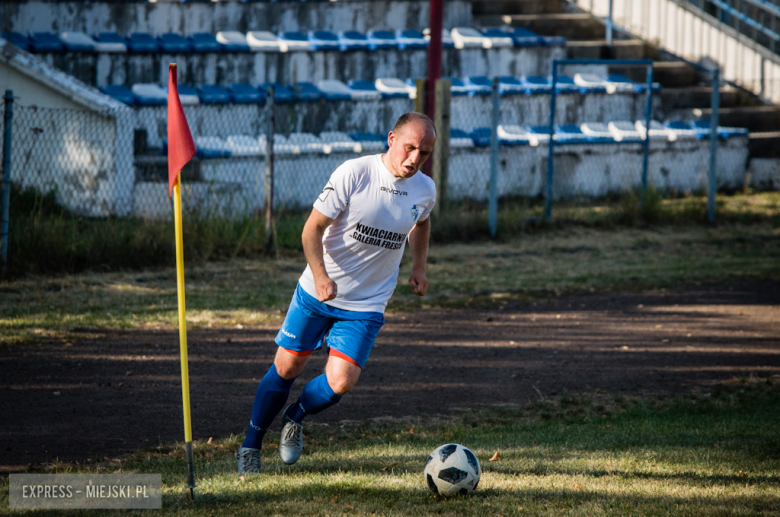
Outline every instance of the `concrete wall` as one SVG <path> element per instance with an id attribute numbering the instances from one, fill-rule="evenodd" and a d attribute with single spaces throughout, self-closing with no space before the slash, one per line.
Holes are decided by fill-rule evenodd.
<path id="1" fill-rule="evenodd" d="M 255 85 L 267 82 L 317 81 L 327 79 L 337 79 L 345 82 L 352 79 L 374 80 L 379 77 L 415 78 L 425 76 L 427 71 L 427 50 L 379 50 L 375 51 L 331 51 L 276 53 L 263 53 L 150 54 L 144 55 L 63 53 L 40 55 L 46 62 L 91 85 L 123 84 L 128 86 L 139 83 L 167 84 L 169 63 L 177 63 L 180 84 L 230 84 L 236 82 L 247 82 Z M 488 75 L 509 75 L 513 76 L 536 75 L 549 76 L 553 59 L 560 59 L 566 56 L 565 48 L 560 46 L 507 49 L 445 49 L 442 72 L 445 76 Z"/>
<path id="2" fill-rule="evenodd" d="M 614 144 L 592 145 L 557 145 L 554 152 L 554 171 L 553 194 L 556 199 L 581 196 L 594 197 L 628 191 L 641 185 L 642 148 L 640 144 Z M 228 215 L 243 214 L 245 210 L 260 210 L 264 202 L 264 159 L 260 157 L 202 160 L 199 164 L 199 181 L 184 181 L 185 203 L 203 213 Z M 687 139 L 674 142 L 652 141 L 647 183 L 663 190 L 692 191 L 706 189 L 709 143 L 705 140 Z M 335 153 L 329 156 L 310 154 L 275 156 L 275 204 L 279 210 L 307 207 L 312 203 L 335 168 L 345 160 L 359 156 L 352 153 Z M 537 147 L 501 147 L 499 151 L 499 169 L 498 188 L 499 196 L 542 196 L 546 178 L 548 149 L 545 145 Z M 490 148 L 452 149 L 448 182 L 448 197 L 455 200 L 468 199 L 486 201 L 488 197 L 490 166 Z M 734 138 L 719 143 L 717 179 L 720 187 L 736 188 L 744 184 L 748 151 L 746 138 Z M 165 182 L 142 181 L 135 184 L 134 193 L 134 215 L 147 218 L 169 218 L 171 213 Z"/>
<path id="3" fill-rule="evenodd" d="M 156 0 L 158 2 L 53 1 L 0 2 L 0 20 L 3 20 L 2 30 L 13 30 L 25 33 L 36 31 L 83 31 L 89 34 L 102 31 L 115 31 L 121 34 L 133 32 L 148 32 L 154 34 L 172 32 L 187 35 L 198 32 L 215 32 L 225 30 L 260 30 L 283 31 L 324 29 L 333 31 L 346 30 L 396 29 L 415 28 L 421 30 L 429 25 L 429 0 L 340 0 L 336 2 L 242 2 L 235 0 L 223 0 L 216 2 L 183 3 L 179 1 Z M 444 26 L 471 26 L 472 20 L 470 1 L 448 0 L 444 14 Z"/>
<path id="4" fill-rule="evenodd" d="M 5 92 L 8 88 L 14 92 L 15 106 L 35 106 L 43 108 L 64 108 L 84 110 L 84 106 L 77 104 L 70 98 L 54 88 L 42 83 L 27 75 L 22 73 L 5 63 L 0 62 L 0 92 Z"/>

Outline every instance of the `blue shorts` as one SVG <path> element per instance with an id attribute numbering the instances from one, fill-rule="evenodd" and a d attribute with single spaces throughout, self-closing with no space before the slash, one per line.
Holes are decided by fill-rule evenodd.
<path id="1" fill-rule="evenodd" d="M 275 339 L 277 345 L 297 355 L 307 356 L 323 345 L 323 340 L 330 349 L 330 354 L 338 356 L 363 368 L 368 358 L 377 335 L 384 323 L 383 313 L 352 311 L 336 308 L 321 302 L 307 293 L 299 284 L 294 294 L 283 324 Z"/>

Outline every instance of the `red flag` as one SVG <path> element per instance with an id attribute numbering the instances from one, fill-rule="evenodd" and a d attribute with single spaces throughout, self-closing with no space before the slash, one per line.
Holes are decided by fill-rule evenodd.
<path id="1" fill-rule="evenodd" d="M 170 64 L 169 69 L 168 98 L 168 159 L 169 181 L 169 197 L 171 197 L 173 187 L 177 180 L 177 176 L 186 163 L 197 153 L 178 93 L 177 80 L 177 69 L 175 64 Z"/>

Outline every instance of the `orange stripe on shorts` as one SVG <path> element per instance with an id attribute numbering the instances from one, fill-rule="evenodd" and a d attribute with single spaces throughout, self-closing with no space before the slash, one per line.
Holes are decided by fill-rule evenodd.
<path id="1" fill-rule="evenodd" d="M 351 358 L 345 354 L 339 351 L 332 348 L 330 348 L 329 351 L 329 355 L 337 357 L 347 361 L 361 368 L 362 370 L 362 367 L 355 361 Z"/>
<path id="2" fill-rule="evenodd" d="M 287 349 L 283 347 L 279 347 L 292 354 L 298 356 L 302 356 L 304 357 L 312 354 L 314 350 L 306 351 L 298 351 Z"/>

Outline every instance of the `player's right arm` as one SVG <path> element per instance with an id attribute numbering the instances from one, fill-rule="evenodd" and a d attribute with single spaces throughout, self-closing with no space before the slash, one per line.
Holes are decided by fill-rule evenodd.
<path id="1" fill-rule="evenodd" d="M 319 301 L 323 302 L 334 299 L 337 294 L 337 285 L 327 274 L 324 262 L 324 253 L 322 241 L 325 230 L 334 220 L 324 215 L 315 208 L 310 215 L 304 227 L 302 234 L 302 242 L 305 255 L 313 275 L 316 290 Z"/>

